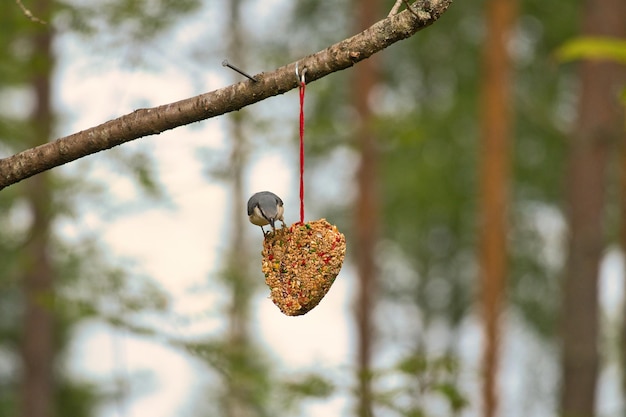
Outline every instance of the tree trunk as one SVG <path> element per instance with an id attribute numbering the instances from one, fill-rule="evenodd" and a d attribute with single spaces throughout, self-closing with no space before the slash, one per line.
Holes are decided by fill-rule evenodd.
<path id="1" fill-rule="evenodd" d="M 229 417 L 249 417 L 258 415 L 255 402 L 251 395 L 255 387 L 251 386 L 249 372 L 257 372 L 249 366 L 255 359 L 248 357 L 251 353 L 250 327 L 250 304 L 254 286 L 251 282 L 247 263 L 240 260 L 251 258 L 247 251 L 244 228 L 247 222 L 245 218 L 245 204 L 243 184 L 243 172 L 247 158 L 246 146 L 247 142 L 244 133 L 244 123 L 245 111 L 230 114 L 229 135 L 232 142 L 232 150 L 229 163 L 229 172 L 232 200 L 232 228 L 226 275 L 226 284 L 229 288 L 231 298 L 227 313 L 227 342 L 225 354 L 229 359 L 227 372 L 224 372 L 225 382 L 225 390 L 222 400 L 224 416 Z M 241 19 L 242 0 L 231 0 L 229 4 L 229 18 L 228 33 L 230 37 L 227 50 L 235 65 L 246 68 L 245 55 L 243 49 Z"/>
<path id="2" fill-rule="evenodd" d="M 622 126 L 622 138 L 621 142 L 622 148 L 620 165 L 621 171 L 620 185 L 621 189 L 621 221 L 622 223 L 620 241 L 622 248 L 622 256 L 626 258 L 626 109 L 623 108 L 624 112 Z M 621 374 L 622 382 L 621 386 L 622 396 L 622 408 L 626 410 L 626 288 L 625 286 L 622 301 L 622 319 L 620 332 L 621 334 L 619 352 L 621 368 Z M 623 84 L 626 84 L 626 71 L 622 68 L 622 72 Z M 622 27 L 622 37 L 626 37 L 626 27 Z M 622 5 L 622 14 L 626 13 L 626 6 Z M 626 262 L 624 262 L 625 267 L 622 273 L 626 276 Z"/>
<path id="3" fill-rule="evenodd" d="M 498 408 L 497 385 L 500 333 L 499 322 L 503 307 L 507 269 L 507 207 L 510 171 L 511 126 L 512 122 L 511 61 L 507 48 L 512 33 L 517 6 L 516 0 L 489 0 L 486 5 L 486 20 L 487 30 L 483 53 L 483 63 L 481 105 L 481 138 L 480 187 L 479 258 L 481 277 L 481 299 L 484 344 L 482 362 L 483 383 L 482 387 L 483 415 L 487 417 L 495 417 Z"/>
<path id="4" fill-rule="evenodd" d="M 50 183 L 50 174 L 46 173 L 32 178 L 25 182 L 23 190 L 32 218 L 28 242 L 25 248 L 26 264 L 21 279 L 24 297 L 24 304 L 23 330 L 21 344 L 22 376 L 20 392 L 20 415 L 24 417 L 49 417 L 54 415 L 54 332 L 54 319 L 52 310 L 54 298 L 54 273 L 50 253 L 50 238 L 52 223 Z M 51 79 L 53 60 L 51 48 L 52 38 L 51 27 L 33 23 L 36 27 L 32 42 L 33 48 L 33 56 L 43 61 L 34 66 L 31 84 L 36 100 L 31 122 L 36 132 L 34 137 L 40 139 L 28 145 L 37 146 L 52 136 Z M 37 16 L 47 18 L 52 4 L 47 0 L 40 0 L 34 4 L 33 11 Z"/>
<path id="5" fill-rule="evenodd" d="M 52 415 L 53 405 L 54 383 L 53 373 L 54 351 L 53 337 L 54 323 L 52 305 L 54 294 L 54 273 L 49 252 L 50 223 L 48 206 L 50 197 L 48 179 L 49 173 L 29 179 L 25 185 L 26 195 L 33 219 L 29 243 L 25 249 L 27 261 L 22 279 L 25 306 L 21 347 L 22 365 L 23 370 L 21 388 L 21 416 L 26 417 L 48 417 Z"/>
<path id="6" fill-rule="evenodd" d="M 232 150 L 229 163 L 229 170 L 232 188 L 232 225 L 229 262 L 229 272 L 235 276 L 232 291 L 232 301 L 228 316 L 229 324 L 229 338 L 232 342 L 240 343 L 248 340 L 249 332 L 248 328 L 250 293 L 248 279 L 248 272 L 241 260 L 247 258 L 244 235 L 245 217 L 245 205 L 243 185 L 243 172 L 247 158 L 246 147 L 246 141 L 243 130 L 243 112 L 238 112 L 231 115 L 229 126 L 230 130 L 229 135 L 232 141 Z M 231 55 L 238 65 L 246 67 L 243 61 L 245 55 L 242 50 L 240 15 L 241 0 L 231 0 L 229 4 L 230 12 L 229 32 L 231 36 L 228 50 Z"/>
<path id="7" fill-rule="evenodd" d="M 358 120 L 357 141 L 360 147 L 360 166 L 357 173 L 357 194 L 355 210 L 356 214 L 354 227 L 356 239 L 355 254 L 358 276 L 358 290 L 356 304 L 357 345 L 358 417 L 371 417 L 373 413 L 371 378 L 371 364 L 373 344 L 375 339 L 374 319 L 375 297 L 377 274 L 376 254 L 375 247 L 378 241 L 379 221 L 378 163 L 379 155 L 372 125 L 373 117 L 370 105 L 371 95 L 378 79 L 378 60 L 374 57 L 357 65 L 354 70 L 353 98 Z M 359 29 L 366 28 L 378 19 L 380 6 L 378 0 L 364 0 L 355 3 Z"/>
<path id="8" fill-rule="evenodd" d="M 620 167 L 620 203 L 621 213 L 620 218 L 621 222 L 620 237 L 620 244 L 623 258 L 626 258 L 626 124 L 624 124 L 622 133 Z M 622 309 L 620 335 L 619 353 L 620 359 L 621 383 L 621 387 L 623 407 L 626 407 L 626 286 L 624 286 L 623 291 Z M 624 262 L 624 266 L 622 273 L 626 277 L 626 262 Z M 626 120 L 626 113 L 624 117 Z"/>
<path id="9" fill-rule="evenodd" d="M 566 182 L 569 223 L 568 253 L 563 290 L 562 321 L 563 326 L 561 411 L 564 416 L 585 417 L 594 416 L 596 383 L 599 363 L 598 352 L 598 283 L 599 265 L 604 247 L 603 220 L 606 183 L 606 169 L 609 155 L 615 150 L 621 127 L 620 120 L 621 112 L 617 99 L 617 94 L 620 87 L 618 80 L 622 71 L 615 63 L 599 61 L 582 61 L 580 68 L 581 92 L 579 100 L 576 130 L 571 137 L 568 159 L 568 174 Z M 583 34 L 589 36 L 624 36 L 624 0 L 587 0 L 584 11 Z"/>

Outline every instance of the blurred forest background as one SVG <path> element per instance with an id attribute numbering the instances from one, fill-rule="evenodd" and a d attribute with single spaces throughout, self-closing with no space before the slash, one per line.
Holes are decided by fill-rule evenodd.
<path id="1" fill-rule="evenodd" d="M 227 117 L 140 140 L 29 179 L 0 191 L 0 416 L 26 417 L 128 415 L 128 405 L 143 392 L 157 388 L 147 375 L 128 371 L 123 346 L 117 346 L 119 363 L 106 379 L 93 379 L 71 367 L 78 333 L 85 323 L 105 323 L 114 346 L 119 333 L 162 344 L 180 352 L 205 379 L 180 398 L 186 405 L 177 415 L 242 417 L 313 414 L 311 404 L 343 398 L 333 414 L 362 416 L 623 416 L 626 412 L 626 317 L 623 252 L 626 245 L 625 63 L 626 3 L 622 0 L 576 0 L 558 3 L 538 0 L 457 0 L 435 25 L 355 66 L 309 85 L 306 98 L 307 218 L 325 217 L 347 234 L 348 260 L 332 291 L 345 281 L 347 309 L 323 326 L 349 322 L 349 349 L 340 364 L 288 368 L 259 330 L 259 305 L 270 304 L 260 271 L 260 237 L 244 216 L 245 202 L 257 186 L 255 164 L 267 157 L 262 188 L 285 194 L 271 186 L 297 174 L 297 97 L 291 94 L 262 102 Z M 334 1 L 226 0 L 100 0 L 96 1 L 20 0 L 5 2 L 0 17 L 0 156 L 4 157 L 142 107 L 164 104 L 241 80 L 219 65 L 224 58 L 249 72 L 267 71 L 317 51 L 383 19 L 394 4 L 389 0 Z M 113 223 L 131 217 L 137 224 L 156 208 L 189 227 L 183 240 L 142 227 L 128 227 L 123 238 L 140 247 L 156 239 L 172 246 L 208 236 L 219 243 L 198 247 L 169 261 L 170 274 L 183 276 L 202 258 L 198 285 L 173 291 L 151 276 L 149 261 L 122 254 L 104 238 Z M 167 179 L 198 163 L 205 189 L 192 182 L 170 186 Z M 200 313 L 179 308 L 187 291 L 212 294 Z M 187 224 L 176 214 L 181 200 L 218 211 L 197 211 Z M 295 221 L 296 193 L 290 185 L 287 222 Z M 325 299 L 308 317 L 325 308 Z M 330 351 L 338 341 L 325 340 Z"/>

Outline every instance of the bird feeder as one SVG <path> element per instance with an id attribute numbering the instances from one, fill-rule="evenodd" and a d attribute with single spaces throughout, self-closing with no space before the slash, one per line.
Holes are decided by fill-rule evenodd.
<path id="1" fill-rule="evenodd" d="M 285 315 L 292 316 L 303 315 L 318 305 L 321 300 L 328 292 L 340 271 L 345 257 L 346 245 L 345 237 L 339 230 L 324 219 L 305 223 L 295 223 L 291 225 L 266 234 L 264 239 L 262 255 L 262 270 L 265 276 L 265 281 L 270 289 L 270 298 Z"/>

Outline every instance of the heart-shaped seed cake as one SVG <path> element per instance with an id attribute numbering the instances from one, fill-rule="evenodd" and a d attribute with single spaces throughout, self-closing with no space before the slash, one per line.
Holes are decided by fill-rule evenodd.
<path id="1" fill-rule="evenodd" d="M 298 223 L 267 233 L 264 240 L 262 256 L 262 270 L 265 276 L 265 281 L 270 289 L 270 297 L 283 313 L 289 316 L 303 315 L 315 307 L 327 293 L 341 269 L 345 255 L 346 247 L 345 236 L 339 232 L 336 226 L 330 224 L 324 218 L 316 221 L 305 223 Z"/>

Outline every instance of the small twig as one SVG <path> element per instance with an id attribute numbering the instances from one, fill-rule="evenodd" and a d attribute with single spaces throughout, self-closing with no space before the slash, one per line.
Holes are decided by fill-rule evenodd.
<path id="1" fill-rule="evenodd" d="M 254 82 L 257 82 L 257 80 L 253 77 L 240 69 L 238 67 L 234 66 L 227 61 L 228 60 L 224 60 L 223 59 L 222 66 L 227 67 L 246 77 Z"/>
<path id="2" fill-rule="evenodd" d="M 406 6 L 407 10 L 409 10 L 415 17 L 419 19 L 420 17 L 412 7 L 410 3 L 406 0 L 401 0 Z"/>
<path id="3" fill-rule="evenodd" d="M 398 11 L 403 1 L 404 0 L 396 0 L 395 4 L 394 5 L 387 16 L 388 17 L 390 17 L 398 13 Z"/>
<path id="4" fill-rule="evenodd" d="M 42 24 L 48 24 L 44 20 L 40 19 L 32 14 L 32 12 L 24 6 L 21 0 L 16 0 L 16 2 L 21 9 L 25 16 L 29 18 L 31 21 L 36 22 Z"/>

